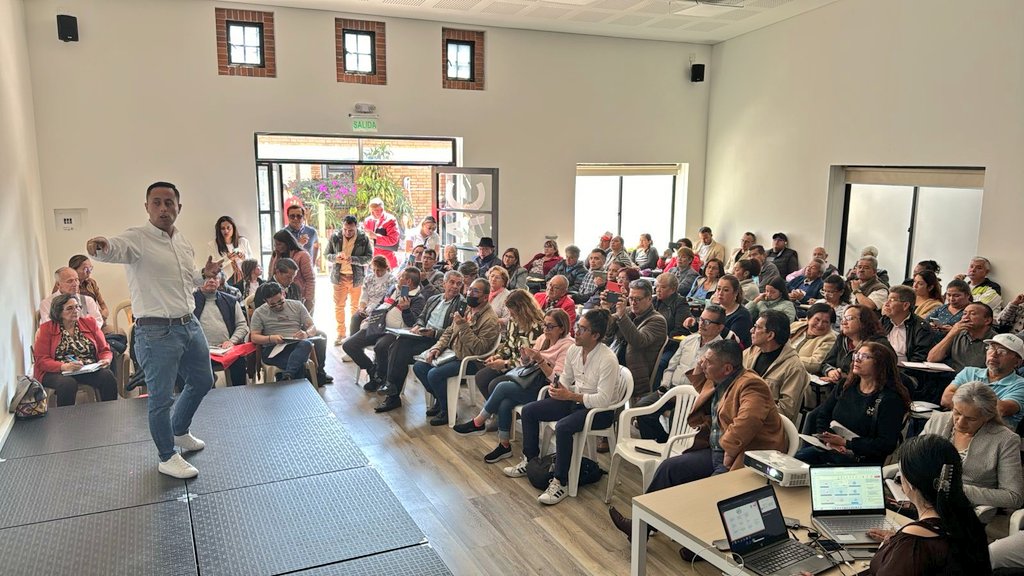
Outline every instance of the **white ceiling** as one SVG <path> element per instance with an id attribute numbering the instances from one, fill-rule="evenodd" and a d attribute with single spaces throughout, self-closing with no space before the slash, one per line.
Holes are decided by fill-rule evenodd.
<path id="1" fill-rule="evenodd" d="M 629 38 L 710 44 L 715 44 L 837 1 L 833 0 L 717 0 L 713 3 L 739 4 L 743 8 L 727 9 L 687 0 L 533 0 L 247 0 L 244 4 L 314 9 L 344 13 L 419 19 L 482 26 L 489 26 Z M 696 16 L 694 12 L 711 13 L 706 16 Z"/>

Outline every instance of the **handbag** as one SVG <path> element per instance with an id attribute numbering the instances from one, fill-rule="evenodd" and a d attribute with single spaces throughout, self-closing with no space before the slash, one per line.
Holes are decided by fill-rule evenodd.
<path id="1" fill-rule="evenodd" d="M 15 414 L 15 419 L 24 420 L 38 418 L 45 416 L 47 412 L 47 394 L 42 384 L 30 376 L 24 375 L 18 377 L 17 387 L 9 408 L 10 412 Z"/>
<path id="2" fill-rule="evenodd" d="M 530 364 L 516 367 L 506 372 L 504 376 L 513 381 L 523 388 L 526 389 L 541 385 L 546 379 L 538 364 Z"/>
<path id="3" fill-rule="evenodd" d="M 386 321 L 387 313 L 395 306 L 393 305 L 386 308 L 378 308 L 372 311 L 367 318 L 364 329 L 368 338 L 377 339 L 384 335 L 386 331 Z"/>

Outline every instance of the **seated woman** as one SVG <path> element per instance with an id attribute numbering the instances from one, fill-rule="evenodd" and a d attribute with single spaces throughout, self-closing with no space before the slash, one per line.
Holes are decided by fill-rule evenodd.
<path id="1" fill-rule="evenodd" d="M 557 242 L 548 238 L 544 243 L 542 252 L 535 254 L 531 260 L 524 267 L 527 272 L 528 277 L 544 279 L 551 270 L 563 259 L 559 252 Z"/>
<path id="2" fill-rule="evenodd" d="M 945 438 L 929 434 L 909 439 L 901 449 L 899 463 L 904 491 L 920 512 L 919 519 L 904 526 L 897 531 L 870 529 L 867 535 L 882 544 L 871 561 L 868 574 L 876 576 L 907 576 L 949 574 L 991 574 L 991 567 L 985 529 L 975 514 L 973 507 L 965 494 L 963 482 L 963 466 L 956 448 Z"/>
<path id="3" fill-rule="evenodd" d="M 495 353 L 483 361 L 484 367 L 480 368 L 475 377 L 475 382 L 483 398 L 488 398 L 504 373 L 518 365 L 519 352 L 520 348 L 531 345 L 542 333 L 544 315 L 533 296 L 526 291 L 521 289 L 512 291 L 505 302 L 509 318 L 504 328 L 505 336 Z"/>
<path id="4" fill-rule="evenodd" d="M 723 263 L 715 257 L 708 260 L 704 270 L 704 276 L 697 278 L 687 296 L 689 299 L 702 300 L 710 299 L 714 292 L 717 288 L 718 282 L 723 272 Z"/>
<path id="5" fill-rule="evenodd" d="M 809 373 L 817 374 L 821 365 L 834 345 L 837 337 L 831 327 L 834 322 L 835 311 L 828 305 L 820 302 L 811 306 L 808 311 L 806 319 L 795 322 L 791 325 L 791 334 L 789 343 L 797 352 L 805 368 Z"/>
<path id="6" fill-rule="evenodd" d="M 819 302 L 827 304 L 834 310 L 835 316 L 835 320 L 832 326 L 833 330 L 840 330 L 840 322 L 846 309 L 851 303 L 850 299 L 851 293 L 849 286 L 841 276 L 834 274 L 826 278 L 821 289 L 822 299 L 812 299 L 808 301 L 812 305 Z"/>
<path id="7" fill-rule="evenodd" d="M 269 265 L 269 270 L 275 270 L 275 265 L 278 258 L 291 258 L 298 265 L 298 273 L 295 277 L 294 282 L 300 290 L 302 304 L 312 313 L 315 299 L 315 275 L 309 253 L 302 249 L 291 233 L 285 230 L 279 230 L 273 236 L 273 242 L 274 248 Z"/>
<path id="8" fill-rule="evenodd" d="M 555 375 L 563 373 L 566 354 L 575 342 L 569 335 L 569 316 L 561 309 L 553 308 L 544 315 L 543 334 L 536 339 L 532 348 L 522 346 L 517 352 L 520 365 L 538 365 L 541 376 L 536 378 L 525 387 L 515 380 L 499 377 L 480 413 L 470 421 L 456 425 L 454 431 L 460 434 L 484 434 L 486 420 L 494 414 L 498 418 L 498 446 L 484 457 L 485 462 L 492 463 L 511 457 L 510 434 L 513 421 L 513 412 L 516 406 L 534 401 L 542 387 L 550 383 Z"/>
<path id="9" fill-rule="evenodd" d="M 229 282 L 234 282 L 244 278 L 241 268 L 241 262 L 255 256 L 248 240 L 239 234 L 234 220 L 229 216 L 220 216 L 215 225 L 215 239 L 208 242 L 208 253 L 215 260 L 226 258 L 230 261 L 222 266 Z"/>
<path id="10" fill-rule="evenodd" d="M 508 272 L 509 280 L 506 286 L 511 290 L 523 288 L 527 288 L 527 269 L 522 266 L 520 262 L 520 254 L 517 248 L 507 248 L 502 255 L 502 267 Z"/>
<path id="11" fill-rule="evenodd" d="M 1020 453 L 1021 439 L 1016 433 L 1005 426 L 998 412 L 997 406 L 999 399 L 990 387 L 980 382 L 969 382 L 958 387 L 953 397 L 953 409 L 949 412 L 935 412 L 925 425 L 922 434 L 934 434 L 950 440 L 960 455 L 963 463 L 963 489 L 973 506 L 985 505 L 1000 508 L 1016 509 L 1024 506 L 1024 482 L 1022 478 Z"/>
<path id="12" fill-rule="evenodd" d="M 452 244 L 445 246 L 443 253 L 444 258 L 434 266 L 440 272 L 446 273 L 450 271 L 457 271 L 461 263 L 458 259 L 458 252 L 456 246 Z"/>
<path id="13" fill-rule="evenodd" d="M 840 324 L 840 333 L 834 345 L 822 362 L 818 373 L 825 381 L 835 383 L 843 381 L 847 378 L 852 362 L 852 355 L 862 345 L 868 342 L 875 342 L 891 347 L 885 335 L 877 314 L 861 305 L 851 305 L 846 308 Z"/>
<path id="14" fill-rule="evenodd" d="M 507 271 L 503 268 L 499 266 L 494 266 L 488 270 L 487 277 L 490 287 L 490 291 L 489 300 L 492 308 L 498 317 L 503 327 L 507 325 L 509 320 L 509 312 L 506 303 L 511 291 L 507 289 L 509 278 Z"/>
<path id="15" fill-rule="evenodd" d="M 247 299 L 250 295 L 254 295 L 259 286 L 265 283 L 261 276 L 263 272 L 258 260 L 250 258 L 242 261 L 241 266 L 242 274 L 240 278 L 230 284 L 241 293 L 243 301 Z"/>
<path id="16" fill-rule="evenodd" d="M 761 313 L 767 310 L 775 310 L 784 313 L 791 323 L 796 320 L 796 309 L 788 294 L 788 290 L 784 279 L 780 278 L 774 278 L 754 300 L 746 304 L 746 308 L 751 314 L 752 320 L 756 322 Z"/>
<path id="17" fill-rule="evenodd" d="M 379 255 L 372 258 L 370 264 L 370 273 L 365 276 L 356 312 L 350 320 L 350 335 L 358 332 L 363 321 L 369 316 L 369 312 L 375 309 L 391 291 L 396 282 L 395 278 L 389 267 L 387 259 Z"/>
<path id="18" fill-rule="evenodd" d="M 722 332 L 722 337 L 727 338 L 731 337 L 738 340 L 743 348 L 751 346 L 751 330 L 753 323 L 750 314 L 742 304 L 743 297 L 740 286 L 740 282 L 735 276 L 725 275 L 718 281 L 718 287 L 710 302 L 720 305 L 725 311 L 726 315 Z M 684 326 L 696 331 L 697 327 L 697 319 L 691 317 L 684 321 Z"/>
<path id="19" fill-rule="evenodd" d="M 647 233 L 640 234 L 638 247 L 631 253 L 631 259 L 634 265 L 641 270 L 651 270 L 657 267 L 658 261 L 658 252 L 652 245 L 652 240 L 651 235 Z"/>
<path id="20" fill-rule="evenodd" d="M 58 407 L 74 405 L 79 384 L 85 384 L 96 388 L 102 401 L 116 400 L 117 396 L 117 381 L 109 366 L 113 355 L 95 319 L 82 313 L 80 302 L 74 295 L 59 294 L 52 299 L 49 315 L 50 322 L 42 323 L 36 335 L 33 349 L 34 359 L 33 376 L 45 386 L 56 390 Z M 62 374 L 80 369 L 85 365 L 99 362 L 101 366 L 98 370 L 84 374 L 66 375 Z"/>
<path id="21" fill-rule="evenodd" d="M 1004 330 L 1014 334 L 1024 331 L 1024 300 L 1024 293 L 1018 295 L 1003 308 L 997 319 L 996 324 L 1000 330 Z"/>
<path id="22" fill-rule="evenodd" d="M 934 330 L 940 331 L 943 336 L 950 330 L 952 326 L 961 320 L 964 310 L 973 300 L 970 286 L 963 280 L 955 279 L 947 284 L 946 299 L 946 304 L 937 307 L 925 318 Z"/>
<path id="23" fill-rule="evenodd" d="M 926 318 L 933 311 L 937 308 L 942 305 L 942 292 L 940 283 L 934 272 L 928 270 L 924 270 L 914 274 L 911 286 L 915 293 L 916 298 L 914 314 L 922 318 Z"/>
<path id="24" fill-rule="evenodd" d="M 882 463 L 896 448 L 900 440 L 904 419 L 910 408 L 910 395 L 900 380 L 896 355 L 890 347 L 874 342 L 864 342 L 853 356 L 853 366 L 843 385 L 835 388 L 824 403 L 817 409 L 813 432 L 828 449 L 808 445 L 798 451 L 795 457 L 810 464 Z M 833 420 L 857 436 L 850 439 L 834 432 Z"/>

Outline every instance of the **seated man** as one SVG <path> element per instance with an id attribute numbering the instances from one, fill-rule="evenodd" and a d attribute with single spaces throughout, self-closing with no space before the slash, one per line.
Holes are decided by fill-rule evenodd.
<path id="1" fill-rule="evenodd" d="M 692 373 L 690 378 L 699 394 L 688 419 L 690 426 L 701 431 L 693 446 L 680 455 L 668 458 L 659 465 L 646 492 L 648 493 L 743 468 L 744 453 L 749 450 L 787 450 L 788 443 L 781 419 L 768 385 L 753 372 L 742 367 L 742 352 L 739 344 L 730 340 L 712 342 Z M 631 522 L 613 507 L 609 510 L 614 526 L 631 537 Z"/>
<path id="2" fill-rule="evenodd" d="M 603 286 L 607 278 L 607 274 L 604 269 L 606 260 L 605 252 L 599 249 L 593 249 L 588 258 L 589 269 L 581 281 L 577 294 L 573 297 L 576 304 L 580 304 L 584 303 L 598 292 Z"/>
<path id="3" fill-rule="evenodd" d="M 570 326 L 575 325 L 576 315 L 575 304 L 572 298 L 568 293 L 568 281 L 565 276 L 557 275 L 551 278 L 548 282 L 546 291 L 535 294 L 534 298 L 544 313 L 553 308 L 560 308 L 566 312 L 570 320 Z"/>
<path id="4" fill-rule="evenodd" d="M 699 273 L 692 265 L 696 256 L 692 249 L 682 245 L 677 251 L 677 257 L 676 266 L 667 271 L 676 276 L 678 284 L 678 293 L 684 297 L 688 294 L 693 284 L 699 276 Z"/>
<path id="5" fill-rule="evenodd" d="M 690 329 L 684 325 L 685 320 L 692 317 L 690 308 L 685 298 L 678 294 L 678 279 L 671 273 L 663 272 L 656 279 L 654 287 L 655 297 L 653 304 L 655 310 L 661 314 L 666 320 L 668 340 L 658 364 L 658 368 L 652 388 L 657 388 L 660 384 L 662 372 L 679 346 L 678 338 L 690 334 Z"/>
<path id="6" fill-rule="evenodd" d="M 826 278 L 839 272 L 835 266 L 828 262 L 828 254 L 824 247 L 815 247 L 812 253 L 812 258 L 823 261 L 821 277 Z M 792 273 L 785 277 L 787 283 L 804 273 L 803 268 Z"/>
<path id="7" fill-rule="evenodd" d="M 261 348 L 262 363 L 278 367 L 282 371 L 277 380 L 288 380 L 302 377 L 305 373 L 306 363 L 315 347 L 311 338 L 317 338 L 317 333 L 313 321 L 305 307 L 300 300 L 286 299 L 283 288 L 277 282 L 269 281 L 257 290 L 265 303 L 253 312 L 251 328 L 251 341 Z M 317 371 L 323 373 L 322 359 L 317 358 Z M 275 346 L 284 344 L 284 348 L 271 357 Z"/>
<path id="8" fill-rule="evenodd" d="M 568 245 L 565 250 L 565 258 L 559 261 L 546 275 L 546 279 L 550 281 L 554 276 L 559 275 L 566 277 L 569 283 L 569 293 L 580 293 L 585 276 L 588 274 L 580 260 L 580 249 L 574 245 Z"/>
<path id="9" fill-rule="evenodd" d="M 423 310 L 410 330 L 418 337 L 400 337 L 393 339 L 391 344 L 386 350 L 381 346 L 381 352 L 376 352 L 376 372 L 385 385 L 377 391 L 385 397 L 375 408 L 375 413 L 384 413 L 402 406 L 400 396 L 407 376 L 408 368 L 414 362 L 413 357 L 427 350 L 436 343 L 440 335 L 449 328 L 456 314 L 460 314 L 465 310 L 466 302 L 462 295 L 463 285 L 463 275 L 457 271 L 451 270 L 445 274 L 444 291 L 426 300 Z"/>
<path id="10" fill-rule="evenodd" d="M 249 333 L 246 316 L 237 300 L 218 289 L 224 279 L 224 273 L 222 272 L 215 276 L 206 279 L 201 287 L 194 293 L 195 303 L 194 315 L 198 319 L 210 346 L 226 349 L 245 342 Z M 246 360 L 238 357 L 227 369 L 233 386 L 246 384 Z M 219 363 L 213 362 L 214 367 L 219 367 Z"/>
<path id="11" fill-rule="evenodd" d="M 968 366 L 981 367 L 986 366 L 985 341 L 994 337 L 996 332 L 992 329 L 993 311 L 987 304 L 972 302 L 964 308 L 962 317 L 936 345 L 928 352 L 927 362 L 944 362 L 957 372 Z"/>
<path id="12" fill-rule="evenodd" d="M 744 258 L 734 263 L 731 274 L 739 280 L 743 296 L 743 303 L 751 302 L 755 300 L 760 293 L 758 285 L 754 279 L 760 274 L 761 268 L 758 260 Z"/>
<path id="13" fill-rule="evenodd" d="M 620 236 L 614 236 L 611 241 L 609 250 L 607 254 L 607 258 L 606 269 L 611 263 L 616 262 L 625 267 L 630 267 L 632 264 L 632 260 L 629 255 L 624 246 L 624 239 Z"/>
<path id="14" fill-rule="evenodd" d="M 276 260 L 271 280 L 279 284 L 281 288 L 285 291 L 285 298 L 293 300 L 302 300 L 301 289 L 294 281 L 298 273 L 298 265 L 292 258 L 280 258 Z M 253 310 L 257 309 L 264 304 L 264 300 L 261 295 L 258 289 L 253 298 Z"/>
<path id="15" fill-rule="evenodd" d="M 423 256 L 421 279 L 421 287 L 424 299 L 428 298 L 436 294 L 443 292 L 444 277 L 444 273 L 434 268 L 438 262 L 438 256 L 436 251 L 432 249 L 424 249 Z"/>
<path id="16" fill-rule="evenodd" d="M 751 332 L 752 346 L 743 352 L 743 367 L 754 372 L 768 384 L 779 413 L 785 416 L 795 423 L 799 414 L 804 396 L 809 385 L 809 376 L 796 352 L 788 343 L 790 336 L 790 321 L 784 313 L 774 310 L 769 310 L 762 313 L 755 322 Z"/>
<path id="17" fill-rule="evenodd" d="M 766 254 L 766 258 L 774 264 L 783 278 L 800 269 L 798 262 L 798 255 L 795 251 L 788 247 L 788 238 L 786 234 L 782 232 L 778 232 L 773 235 L 773 249 Z"/>
<path id="18" fill-rule="evenodd" d="M 473 257 L 472 261 L 477 267 L 477 273 L 479 277 L 485 278 L 488 270 L 494 265 L 501 265 L 495 253 L 497 249 L 491 237 L 482 237 L 478 243 L 477 248 L 477 256 Z M 464 276 L 467 273 L 463 272 Z"/>
<path id="19" fill-rule="evenodd" d="M 451 325 L 446 328 L 438 340 L 424 355 L 425 361 L 417 361 L 412 370 L 425 388 L 435 399 L 427 411 L 430 425 L 437 426 L 448 424 L 447 391 L 447 379 L 459 373 L 461 360 L 470 356 L 481 356 L 494 348 L 500 338 L 501 325 L 489 302 L 489 284 L 487 280 L 479 278 L 472 282 L 466 296 L 466 315 L 455 312 Z M 455 359 L 435 366 L 433 361 L 449 348 L 455 353 Z M 467 369 L 473 374 L 476 370 L 475 363 L 471 363 Z"/>
<path id="20" fill-rule="evenodd" d="M 725 262 L 726 256 L 725 247 L 713 239 L 713 233 L 711 228 L 707 226 L 702 226 L 698 232 L 701 240 L 697 245 L 694 251 L 700 258 L 702 262 L 706 262 L 712 259 L 717 259 L 721 262 Z"/>
<path id="21" fill-rule="evenodd" d="M 773 279 L 782 277 L 777 267 L 771 262 L 767 260 L 767 255 L 763 247 L 759 245 L 754 245 L 748 253 L 748 258 L 757 261 L 761 268 L 758 277 L 758 293 L 763 292 L 766 286 L 770 284 Z"/>
<path id="22" fill-rule="evenodd" d="M 725 309 L 716 304 L 708 304 L 702 312 L 697 325 L 697 332 L 685 338 L 671 358 L 661 378 L 661 384 L 655 391 L 640 398 L 633 406 L 648 406 L 654 403 L 673 387 L 681 385 L 693 385 L 689 380 L 689 375 L 696 365 L 698 360 L 707 349 L 708 345 L 722 339 L 726 314 Z M 661 412 L 639 416 L 636 420 L 637 427 L 643 439 L 655 439 L 659 444 L 668 441 L 668 433 L 660 422 Z M 664 410 L 675 410 L 674 402 L 670 402 L 665 405 Z"/>
<path id="23" fill-rule="evenodd" d="M 851 279 L 849 283 L 854 304 L 859 304 L 871 310 L 879 311 L 888 297 L 888 288 L 879 279 L 877 275 L 878 263 L 873 256 L 865 256 L 859 259 L 855 268 L 856 278 Z"/>
<path id="24" fill-rule="evenodd" d="M 948 409 L 953 409 L 953 396 L 959 386 L 968 382 L 982 382 L 992 388 L 998 398 L 997 410 L 1008 427 L 1015 431 L 1024 414 L 1020 411 L 1024 403 L 1024 378 L 1014 372 L 1020 366 L 1024 357 L 1024 342 L 1019 337 L 1009 334 L 1000 334 L 985 340 L 986 346 L 985 367 L 968 366 L 962 369 L 942 394 L 941 405 Z"/>
<path id="25" fill-rule="evenodd" d="M 373 331 L 364 323 L 360 330 L 354 334 L 342 344 L 343 351 L 362 369 L 367 371 L 370 380 L 362 387 L 368 392 L 375 392 L 384 386 L 388 361 L 388 352 L 398 338 L 395 334 L 384 331 Z M 380 310 L 386 310 L 385 321 L 385 328 L 412 328 L 424 309 L 426 301 L 422 294 L 420 269 L 408 267 L 399 274 L 397 285 L 376 308 Z M 371 361 L 365 352 L 365 347 L 374 346 L 375 359 Z M 409 292 L 407 298 L 401 295 L 403 287 Z"/>
<path id="26" fill-rule="evenodd" d="M 619 364 L 628 367 L 633 376 L 634 384 L 633 395 L 642 395 L 648 393 L 651 389 L 650 377 L 659 360 L 659 352 L 666 341 L 667 327 L 665 318 L 654 309 L 651 283 L 641 280 L 634 280 L 629 286 L 628 306 L 626 298 L 621 298 L 613 305 L 606 301 L 602 301 L 602 307 L 612 312 L 605 340 L 617 357 Z"/>
<path id="27" fill-rule="evenodd" d="M 820 292 L 824 282 L 822 272 L 824 265 L 824 261 L 817 259 L 812 259 L 804 269 L 803 273 L 787 283 L 790 300 L 799 304 L 808 304 L 810 300 L 822 298 Z"/>
<path id="28" fill-rule="evenodd" d="M 996 314 L 1000 311 L 1002 303 L 1001 286 L 997 283 L 991 280 L 988 276 L 991 271 L 991 265 L 988 259 L 980 256 L 972 259 L 969 264 L 968 270 L 966 275 L 961 274 L 956 276 L 956 279 L 967 280 L 971 289 L 971 293 L 974 302 L 986 303 Z"/>
<path id="29" fill-rule="evenodd" d="M 540 457 L 540 427 L 542 422 L 557 422 L 555 428 L 556 450 L 554 475 L 546 491 L 537 500 L 546 505 L 555 505 L 568 495 L 568 480 L 573 448 L 573 434 L 582 431 L 589 410 L 609 407 L 621 399 L 622 392 L 618 387 L 620 368 L 614 353 L 603 343 L 611 316 L 605 309 L 593 309 L 580 317 L 574 346 L 567 352 L 563 372 L 549 390 L 549 397 L 525 405 L 522 410 L 523 458 L 517 465 L 504 468 L 503 473 L 512 478 L 525 476 L 528 462 Z M 613 425 L 614 412 L 606 411 L 594 415 L 592 429 L 603 429 Z"/>
<path id="30" fill-rule="evenodd" d="M 44 298 L 40 304 L 39 311 L 40 324 L 50 321 L 50 308 L 53 298 L 59 294 L 75 295 L 81 301 L 82 313 L 95 319 L 98 327 L 104 329 L 105 323 L 99 306 L 95 300 L 89 296 L 80 294 L 80 281 L 78 273 L 72 268 L 66 266 L 57 269 L 54 275 L 56 282 L 57 291 Z"/>
<path id="31" fill-rule="evenodd" d="M 745 258 L 748 251 L 751 247 L 757 243 L 756 235 L 753 233 L 748 231 L 742 235 L 739 247 L 733 251 L 731 258 L 725 264 L 734 264 Z"/>
<path id="32" fill-rule="evenodd" d="M 934 332 L 923 320 L 912 312 L 916 301 L 916 296 L 912 288 L 901 285 L 890 287 L 887 299 L 882 307 L 882 315 L 881 324 L 893 349 L 896 353 L 899 362 L 922 362 L 927 360 L 928 353 L 935 343 Z"/>

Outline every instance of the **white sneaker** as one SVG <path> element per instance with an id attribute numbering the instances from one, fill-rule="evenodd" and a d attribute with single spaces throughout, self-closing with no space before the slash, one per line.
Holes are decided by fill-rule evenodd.
<path id="1" fill-rule="evenodd" d="M 347 353 L 343 352 L 341 354 L 341 358 L 343 362 L 352 362 L 352 359 Z"/>
<path id="2" fill-rule="evenodd" d="M 197 438 L 190 433 L 186 433 L 185 435 L 179 436 L 174 436 L 174 444 L 184 451 L 198 451 L 205 448 L 205 442 Z"/>
<path id="3" fill-rule="evenodd" d="M 160 473 L 176 478 L 182 479 L 195 478 L 198 474 L 198 470 L 188 462 L 179 454 L 175 453 L 171 458 L 159 464 L 158 469 Z"/>
<path id="4" fill-rule="evenodd" d="M 561 483 L 556 478 L 552 478 L 546 491 L 537 498 L 539 502 L 546 505 L 553 505 L 558 503 L 568 496 L 567 488 L 561 485 Z"/>
<path id="5" fill-rule="evenodd" d="M 524 455 L 520 462 L 514 466 L 511 466 L 503 468 L 503 473 L 510 478 L 517 478 L 526 476 L 527 472 L 526 472 L 528 461 Z"/>

